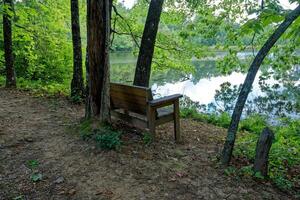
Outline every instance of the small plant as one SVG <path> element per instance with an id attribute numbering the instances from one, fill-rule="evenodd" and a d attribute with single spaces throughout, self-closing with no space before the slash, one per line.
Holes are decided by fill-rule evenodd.
<path id="1" fill-rule="evenodd" d="M 23 195 L 19 195 L 21 196 L 14 197 L 13 200 L 24 200 L 25 199 Z"/>
<path id="2" fill-rule="evenodd" d="M 252 166 L 243 166 L 245 167 L 241 167 L 239 170 L 239 174 L 242 176 L 248 177 L 252 177 L 252 176 L 254 173 L 252 169 Z"/>
<path id="3" fill-rule="evenodd" d="M 79 95 L 71 95 L 71 97 L 70 98 L 73 103 L 77 103 L 77 104 L 82 102 L 83 100 L 83 98 Z"/>
<path id="4" fill-rule="evenodd" d="M 32 174 L 30 178 L 33 182 L 37 182 L 42 180 L 42 174 L 40 173 L 36 173 Z"/>
<path id="5" fill-rule="evenodd" d="M 283 190 L 289 190 L 293 187 L 293 183 L 285 178 L 283 177 L 277 177 L 274 181 L 277 187 Z"/>
<path id="6" fill-rule="evenodd" d="M 259 172 L 255 172 L 254 175 L 255 178 L 260 180 L 264 180 L 266 178 Z"/>
<path id="7" fill-rule="evenodd" d="M 236 175 L 237 169 L 235 167 L 229 166 L 231 167 L 227 167 L 224 171 L 225 175 L 229 176 Z"/>
<path id="8" fill-rule="evenodd" d="M 87 120 L 83 121 L 80 125 L 79 129 L 79 133 L 83 140 L 86 140 L 91 139 L 94 133 L 92 129 L 92 121 L 90 120 Z"/>
<path id="9" fill-rule="evenodd" d="M 95 134 L 95 141 L 97 142 L 98 146 L 102 148 L 103 149 L 112 150 L 116 150 L 120 148 L 121 144 L 120 135 L 122 135 L 118 132 L 113 131 L 109 130 L 108 129 L 106 133 Z"/>
<path id="10" fill-rule="evenodd" d="M 153 141 L 153 135 L 149 133 L 144 133 L 143 138 L 143 140 L 144 144 L 148 145 L 152 143 Z"/>
<path id="11" fill-rule="evenodd" d="M 38 167 L 39 163 L 37 160 L 29 160 L 27 163 L 27 164 L 30 169 L 34 169 Z"/>

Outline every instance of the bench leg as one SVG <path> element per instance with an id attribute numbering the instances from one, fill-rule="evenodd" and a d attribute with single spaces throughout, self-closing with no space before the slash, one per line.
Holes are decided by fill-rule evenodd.
<path id="1" fill-rule="evenodd" d="M 175 140 L 176 142 L 180 142 L 181 141 L 180 130 L 180 126 L 179 111 L 179 100 L 176 100 L 174 103 L 174 128 Z"/>
<path id="2" fill-rule="evenodd" d="M 155 114 L 155 110 L 153 109 L 149 109 L 149 113 L 148 117 L 149 121 L 148 124 L 150 133 L 151 133 L 154 140 L 155 140 L 156 135 L 155 130 L 155 118 L 156 118 Z"/>

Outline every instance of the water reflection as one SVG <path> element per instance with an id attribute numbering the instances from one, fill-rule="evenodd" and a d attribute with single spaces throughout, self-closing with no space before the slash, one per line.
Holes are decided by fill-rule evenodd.
<path id="1" fill-rule="evenodd" d="M 194 76 L 173 70 L 163 71 L 156 71 L 152 73 L 150 84 L 153 91 L 156 96 L 166 96 L 171 94 L 178 93 L 188 96 L 193 101 L 198 102 L 201 104 L 208 104 L 214 101 L 215 91 L 220 89 L 220 85 L 225 82 L 229 82 L 233 85 L 238 85 L 242 84 L 245 78 L 244 74 L 235 72 L 227 76 L 221 75 L 216 68 L 216 61 L 212 60 L 203 60 L 205 61 L 194 60 L 193 63 L 196 66 Z M 131 53 L 114 53 L 111 57 L 112 70 L 111 73 L 111 78 L 113 82 L 117 82 L 131 84 L 134 77 L 134 74 L 136 59 Z M 253 96 L 261 95 L 262 93 L 259 87 L 258 78 L 256 78 L 254 84 L 252 95 Z M 251 54 L 250 52 L 248 53 L 241 53 L 241 56 L 245 56 Z M 224 56 L 225 52 L 219 52 L 218 56 Z"/>
<path id="2" fill-rule="evenodd" d="M 216 60 L 193 60 L 192 62 L 195 67 L 195 71 L 193 75 L 174 70 L 160 71 L 154 71 L 151 76 L 150 84 L 155 97 L 166 96 L 171 94 L 180 93 L 190 98 L 193 102 L 197 102 L 199 105 L 203 104 L 207 105 L 211 103 L 215 103 L 219 105 L 219 102 L 216 102 L 216 91 L 221 89 L 221 85 L 226 82 L 230 83 L 231 86 L 243 84 L 246 75 L 242 73 L 234 72 L 229 75 L 224 76 L 216 69 Z M 294 90 L 293 93 L 297 95 L 297 87 L 300 83 L 299 79 L 292 83 L 293 87 L 292 90 L 285 91 L 287 87 L 283 87 L 283 84 L 269 77 L 262 82 L 259 78 L 263 72 L 259 71 L 254 82 L 252 90 L 248 98 L 248 104 L 253 104 L 249 106 L 249 112 L 262 112 L 261 108 L 265 108 L 264 113 L 276 113 L 275 106 L 273 105 L 278 105 L 280 111 L 291 104 L 289 98 L 289 94 L 287 99 L 286 96 L 290 91 Z M 134 76 L 136 59 L 131 53 L 112 54 L 111 55 L 111 80 L 114 82 L 132 84 Z M 238 53 L 242 59 L 254 54 L 251 52 Z M 294 117 L 299 111 L 299 102 L 294 105 L 296 105 L 296 114 L 294 110 L 292 110 Z M 231 94 L 224 91 L 225 95 L 238 95 L 237 91 Z M 272 88 L 272 92 L 270 89 L 272 85 L 279 85 L 279 88 Z M 223 57 L 227 53 L 220 52 L 218 56 Z M 232 98 L 226 98 L 231 100 L 227 103 L 233 104 Z M 226 101 L 221 103 L 226 104 Z"/>

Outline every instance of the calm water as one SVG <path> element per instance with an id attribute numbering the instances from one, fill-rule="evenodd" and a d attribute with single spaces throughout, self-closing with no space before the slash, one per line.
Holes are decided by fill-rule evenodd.
<path id="1" fill-rule="evenodd" d="M 208 104 L 214 101 L 215 91 L 220 89 L 220 85 L 225 82 L 229 82 L 233 85 L 237 85 L 242 84 L 245 78 L 245 74 L 235 72 L 228 76 L 220 75 L 216 69 L 216 64 L 214 60 L 205 60 L 203 61 L 193 61 L 193 63 L 196 67 L 196 73 L 193 75 L 187 75 L 174 70 L 155 72 L 152 73 L 151 78 L 151 86 L 152 90 L 156 96 L 165 96 L 178 93 L 188 96 L 193 101 L 198 102 L 201 104 Z M 128 84 L 132 84 L 136 61 L 136 57 L 130 53 L 113 53 L 111 56 L 111 78 L 113 82 L 118 82 Z M 258 82 L 258 78 L 257 77 L 254 83 L 253 91 L 249 97 L 253 96 L 262 95 Z M 243 57 L 252 53 L 241 53 L 239 57 Z M 226 54 L 223 52 L 218 52 L 220 57 Z M 273 83 L 272 79 L 268 82 Z"/>
<path id="2" fill-rule="evenodd" d="M 193 60 L 192 62 L 195 67 L 196 72 L 192 75 L 174 70 L 162 71 L 154 71 L 151 75 L 151 79 L 150 84 L 155 97 L 165 96 L 177 93 L 183 94 L 188 97 L 194 102 L 207 105 L 211 103 L 215 103 L 215 98 L 216 90 L 220 90 L 220 85 L 225 82 L 229 82 L 232 85 L 239 85 L 243 83 L 246 76 L 245 74 L 235 72 L 226 76 L 220 74 L 216 68 L 216 61 L 212 59 L 208 59 L 204 60 Z M 113 53 L 111 56 L 111 81 L 128 84 L 132 84 L 135 70 L 136 58 L 132 53 Z M 251 100 L 258 96 L 267 96 L 260 90 L 259 79 L 260 71 L 258 74 L 254 82 L 252 91 L 247 99 Z M 244 52 L 237 55 L 242 59 L 252 54 L 252 52 Z M 271 85 L 275 84 L 277 81 L 268 78 L 267 83 Z M 223 57 L 226 53 L 222 52 L 218 52 L 216 57 Z M 298 80 L 297 84 L 300 84 Z"/>

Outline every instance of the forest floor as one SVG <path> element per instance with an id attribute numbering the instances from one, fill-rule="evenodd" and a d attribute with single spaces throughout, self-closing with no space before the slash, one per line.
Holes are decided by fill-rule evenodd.
<path id="1" fill-rule="evenodd" d="M 224 175 L 224 171 L 216 164 L 215 159 L 221 149 L 226 132 L 224 129 L 207 124 L 185 119 L 181 119 L 183 140 L 183 144 L 175 144 L 173 138 L 173 129 L 172 124 L 167 124 L 159 128 L 157 141 L 149 145 L 145 145 L 140 134 L 134 129 L 127 129 L 122 136 L 123 146 L 117 151 L 103 151 L 90 142 L 83 141 L 74 128 L 80 121 L 84 113 L 84 105 L 73 105 L 63 98 L 54 98 L 36 97 L 26 92 L 0 89 L 0 199 L 28 199 L 32 200 L 39 199 L 43 200 L 50 199 L 122 199 L 126 200 L 137 199 L 254 199 L 291 199 L 293 198 L 275 189 L 271 184 L 257 182 L 251 179 L 241 179 Z"/>

